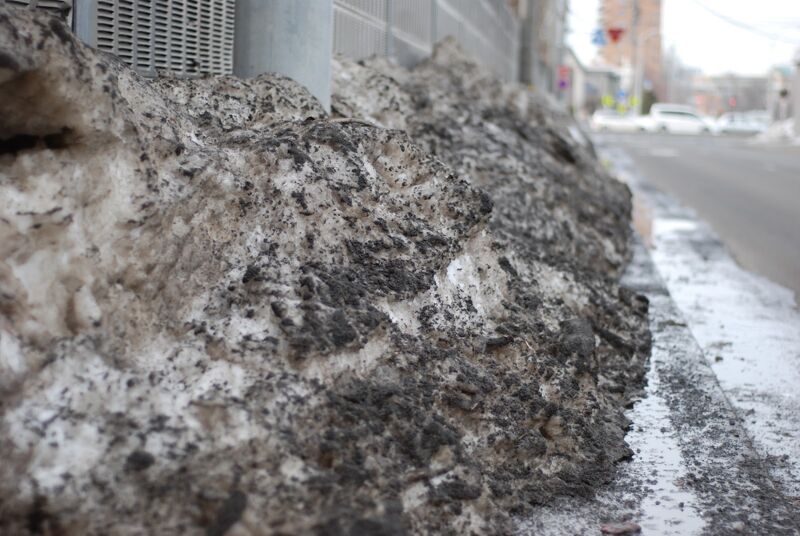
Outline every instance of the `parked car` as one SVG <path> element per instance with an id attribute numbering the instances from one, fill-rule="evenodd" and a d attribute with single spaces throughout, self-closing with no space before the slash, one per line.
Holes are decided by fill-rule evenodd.
<path id="1" fill-rule="evenodd" d="M 709 115 L 699 115 L 705 124 L 711 134 L 720 134 L 718 121 L 716 117 Z"/>
<path id="2" fill-rule="evenodd" d="M 772 123 L 772 117 L 770 113 L 766 110 L 753 110 L 745 113 L 745 115 L 760 128 L 762 133 L 770 127 Z"/>
<path id="3" fill-rule="evenodd" d="M 766 121 L 762 116 L 757 113 L 753 114 L 749 113 L 735 112 L 730 112 L 724 114 L 717 119 L 717 128 L 720 133 L 735 134 L 756 134 L 766 131 L 768 120 L 768 115 Z"/>
<path id="4" fill-rule="evenodd" d="M 712 127 L 692 108 L 687 106 L 668 104 L 655 104 L 651 107 L 649 115 L 643 116 L 636 122 L 640 129 L 651 132 L 665 132 L 687 134 L 712 133 Z"/>
<path id="5" fill-rule="evenodd" d="M 590 126 L 592 130 L 599 131 L 628 132 L 636 132 L 639 128 L 635 116 L 631 114 L 624 114 L 612 109 L 599 109 L 590 117 Z"/>

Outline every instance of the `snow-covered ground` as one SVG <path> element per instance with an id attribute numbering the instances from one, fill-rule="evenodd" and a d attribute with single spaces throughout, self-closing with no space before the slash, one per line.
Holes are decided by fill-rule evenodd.
<path id="1" fill-rule="evenodd" d="M 752 138 L 754 143 L 765 144 L 790 144 L 800 146 L 800 133 L 795 132 L 794 123 L 794 118 L 773 123 L 766 131 Z"/>

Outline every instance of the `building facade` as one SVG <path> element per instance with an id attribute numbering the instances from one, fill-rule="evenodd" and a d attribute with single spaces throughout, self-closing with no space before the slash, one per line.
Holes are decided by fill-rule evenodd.
<path id="1" fill-rule="evenodd" d="M 632 91 L 634 87 L 634 79 L 637 61 L 636 54 L 639 48 L 643 54 L 643 91 L 653 91 L 659 100 L 665 99 L 665 82 L 664 77 L 661 26 L 662 0 L 601 0 L 599 17 L 601 28 L 621 28 L 623 32 L 620 39 L 615 43 L 610 40 L 599 49 L 599 56 L 606 65 L 617 68 L 622 76 L 623 89 Z"/>
<path id="2" fill-rule="evenodd" d="M 577 119 L 587 119 L 596 110 L 604 107 L 604 101 L 613 100 L 620 89 L 620 77 L 615 69 L 602 67 L 589 67 L 582 64 L 579 59 L 571 49 L 567 49 L 565 64 L 569 70 L 569 87 L 565 89 L 567 110 Z"/>
<path id="3" fill-rule="evenodd" d="M 565 88 L 559 88 L 558 71 L 560 66 L 564 65 L 567 55 L 565 44 L 568 0 L 511 0 L 511 5 L 520 20 L 521 28 L 520 39 L 519 80 L 532 86 L 537 89 L 562 97 L 566 96 Z"/>

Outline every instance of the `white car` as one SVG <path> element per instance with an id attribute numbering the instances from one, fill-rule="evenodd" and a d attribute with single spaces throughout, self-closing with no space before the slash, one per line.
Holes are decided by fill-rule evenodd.
<path id="1" fill-rule="evenodd" d="M 640 130 L 634 115 L 628 114 L 622 114 L 612 109 L 599 109 L 590 117 L 590 127 L 595 131 L 632 132 Z"/>
<path id="2" fill-rule="evenodd" d="M 731 112 L 721 115 L 717 121 L 717 128 L 719 132 L 731 134 L 756 134 L 766 130 L 767 121 L 758 115 L 738 112 Z"/>
<path id="3" fill-rule="evenodd" d="M 684 134 L 692 134 L 709 133 L 713 131 L 708 123 L 692 108 L 688 106 L 665 104 L 655 104 L 651 107 L 649 115 L 643 116 L 639 119 L 637 123 L 641 130 L 645 130 L 651 132 L 664 132 Z"/>

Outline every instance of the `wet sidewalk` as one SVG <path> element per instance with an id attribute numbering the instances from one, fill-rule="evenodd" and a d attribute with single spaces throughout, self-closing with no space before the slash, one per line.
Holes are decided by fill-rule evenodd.
<path id="1" fill-rule="evenodd" d="M 680 204 L 649 186 L 622 152 L 601 147 L 601 156 L 610 162 L 620 178 L 627 181 L 649 213 L 650 222 L 643 226 L 650 251 L 640 239 L 623 283 L 649 297 L 653 347 L 645 395 L 628 414 L 634 425 L 626 438 L 635 453 L 632 460 L 620 465 L 617 478 L 590 500 L 572 498 L 541 508 L 517 526 L 521 535 L 593 534 L 636 526 L 646 535 L 800 534 L 800 506 L 797 501 L 798 417 L 796 392 L 800 384 L 797 374 L 800 357 L 800 319 L 788 291 L 739 269 L 710 229 Z"/>
<path id="2" fill-rule="evenodd" d="M 759 454 L 768 460 L 771 474 L 790 497 L 800 498 L 800 315 L 792 291 L 739 267 L 725 246 L 709 226 L 669 196 L 649 186 L 621 151 L 605 150 L 619 177 L 629 183 L 651 221 L 651 257 L 670 294 L 686 320 L 707 361 Z"/>

